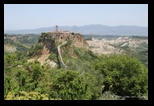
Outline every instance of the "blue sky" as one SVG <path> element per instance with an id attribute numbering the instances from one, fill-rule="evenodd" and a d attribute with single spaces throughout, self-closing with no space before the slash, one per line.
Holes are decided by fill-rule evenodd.
<path id="1" fill-rule="evenodd" d="M 111 26 L 126 25 L 130 25 L 143 26 L 147 27 L 148 25 L 148 4 L 4 4 L 4 30 L 12 30 L 29 29 L 33 29 L 43 27 L 49 27 L 57 25 L 62 26 L 80 26 L 92 24 L 99 24 Z"/>

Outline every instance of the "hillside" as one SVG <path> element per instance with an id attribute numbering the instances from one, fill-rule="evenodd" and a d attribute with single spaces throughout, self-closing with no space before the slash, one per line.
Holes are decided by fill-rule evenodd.
<path id="1" fill-rule="evenodd" d="M 67 31 L 59 32 L 61 31 L 57 31 L 53 32 L 50 32 L 42 33 L 39 38 L 38 42 L 31 48 L 27 54 L 31 58 L 27 61 L 30 62 L 37 60 L 42 64 L 40 65 L 50 65 L 50 67 L 56 67 L 54 66 L 61 67 L 66 66 L 63 61 L 63 58 L 65 62 L 66 55 L 65 57 L 66 53 L 69 57 L 69 58 L 73 57 L 74 59 L 76 56 L 76 55 L 74 51 L 74 47 L 87 49 L 88 51 L 88 46 L 82 35 L 78 33 L 74 33 Z"/>
<path id="2" fill-rule="evenodd" d="M 65 30 L 69 30 L 69 31 L 83 34 L 87 34 L 100 35 L 127 35 L 127 36 L 131 35 L 144 36 L 148 36 L 148 27 L 132 26 L 114 26 L 98 25 L 87 25 L 83 26 L 59 26 L 59 28 Z M 55 26 L 51 27 L 46 27 L 34 29 L 17 30 L 4 30 L 4 33 L 13 34 L 22 34 L 31 33 L 40 34 L 42 32 L 54 31 L 55 30 Z"/>
<path id="3" fill-rule="evenodd" d="M 148 100 L 148 67 L 146 67 L 144 63 L 147 62 L 148 52 L 148 42 L 147 37 L 120 37 L 116 38 L 114 37 L 102 38 L 98 40 L 97 38 L 92 38 L 92 40 L 85 40 L 81 34 L 63 30 L 64 31 L 58 30 L 58 26 L 56 26 L 56 30 L 52 32 L 43 32 L 38 38 L 37 42 L 32 42 L 33 40 L 28 39 L 25 43 L 21 43 L 25 41 L 23 39 L 20 43 L 25 45 L 27 41 L 31 45 L 29 49 L 13 53 L 6 53 L 4 56 L 4 99 L 7 100 L 126 100 L 127 98 L 131 99 L 144 100 Z M 8 38 L 16 42 L 18 42 L 16 35 L 15 37 Z M 92 49 L 97 49 L 101 51 L 99 55 Z M 118 52 L 120 48 L 122 52 Z"/>
<path id="4" fill-rule="evenodd" d="M 20 52 L 21 51 L 25 51 L 29 49 L 33 44 L 37 42 L 38 36 L 39 35 L 10 35 L 4 34 L 4 53 L 13 53 L 17 51 Z"/>
<path id="5" fill-rule="evenodd" d="M 97 38 L 92 37 L 92 39 L 91 40 L 87 40 L 87 42 L 89 45 L 90 50 L 97 54 L 101 55 L 102 54 L 128 54 L 132 56 L 137 58 L 142 61 L 142 63 L 146 65 L 147 67 L 148 61 L 148 37 L 144 37 L 132 36 L 133 37 L 126 36 L 122 37 L 124 36 L 118 37 L 112 37 L 112 36 L 107 38 L 102 36 L 101 40 L 99 35 L 99 37 Z"/>

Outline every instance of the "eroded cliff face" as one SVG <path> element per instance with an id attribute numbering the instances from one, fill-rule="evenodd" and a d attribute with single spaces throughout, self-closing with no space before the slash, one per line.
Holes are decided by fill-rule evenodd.
<path id="1" fill-rule="evenodd" d="M 56 53 L 56 48 L 57 50 L 56 46 L 56 43 L 54 42 L 57 42 L 51 39 L 45 39 L 44 42 L 43 42 L 47 49 L 51 52 L 51 51 L 55 53 Z"/>
<path id="2" fill-rule="evenodd" d="M 47 48 L 51 51 L 55 51 L 55 48 L 60 44 L 64 42 L 70 41 L 72 42 L 71 46 L 73 46 L 81 48 L 88 48 L 88 46 L 82 35 L 78 33 L 64 32 L 48 32 L 46 33 L 42 33 L 39 39 L 39 42 L 43 42 Z"/>
<path id="3" fill-rule="evenodd" d="M 58 58 L 60 57 L 61 59 L 59 60 L 63 60 L 62 58 L 66 58 L 65 55 L 68 55 L 70 59 L 71 58 L 77 58 L 77 56 L 74 51 L 74 47 L 82 48 L 87 49 L 88 49 L 88 45 L 81 34 L 77 33 L 74 33 L 66 31 L 61 32 L 57 31 L 53 32 L 46 32 L 41 34 L 38 41 L 37 46 L 43 46 L 38 48 L 42 48 L 38 50 L 34 52 L 36 52 L 29 61 L 30 62 L 36 60 L 38 60 L 41 64 L 42 65 L 46 64 L 50 64 L 51 67 L 55 67 L 57 63 L 56 63 L 53 61 L 57 59 L 53 59 L 54 55 L 58 56 Z M 35 54 L 38 52 L 39 55 Z M 34 49 L 35 51 L 35 47 L 31 49 Z M 59 46 L 59 50 L 58 52 L 58 48 Z M 63 47 L 60 47 L 61 46 Z M 61 57 L 60 56 L 61 54 Z"/>
<path id="4" fill-rule="evenodd" d="M 103 38 L 100 40 L 93 38 L 91 39 L 93 40 L 88 40 L 87 42 L 89 46 L 90 50 L 97 54 L 124 54 L 128 52 L 127 50 L 137 51 L 148 50 L 148 38 L 142 37 L 135 37 L 121 36 L 123 37 L 119 37 L 114 39 L 109 39 Z"/>

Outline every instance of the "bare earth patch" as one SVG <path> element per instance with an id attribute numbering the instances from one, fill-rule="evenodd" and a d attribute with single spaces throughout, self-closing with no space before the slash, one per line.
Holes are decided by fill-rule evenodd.
<path id="1" fill-rule="evenodd" d="M 16 51 L 16 47 L 9 45 L 4 45 L 4 51 L 11 53 L 12 53 Z"/>
<path id="2" fill-rule="evenodd" d="M 89 49 L 95 53 L 98 54 L 120 54 L 125 52 L 121 49 L 121 47 L 125 47 L 126 46 L 132 48 L 137 48 L 141 43 L 146 42 L 144 43 L 148 44 L 148 40 L 143 40 L 133 39 L 130 37 L 118 37 L 118 38 L 110 40 L 108 39 L 102 38 L 104 39 L 98 40 L 94 38 L 91 39 L 93 40 L 87 40 L 88 46 L 89 44 Z M 119 45 L 116 47 L 112 45 L 114 45 Z"/>
<path id="3" fill-rule="evenodd" d="M 36 60 L 37 60 L 42 64 L 40 65 L 49 64 L 50 66 L 51 67 L 55 67 L 56 65 L 56 63 L 52 61 L 51 62 L 48 58 L 50 54 L 49 50 L 45 47 L 44 47 L 42 51 L 42 55 L 38 58 L 39 57 L 35 57 L 28 60 L 28 62 L 32 62 Z"/>

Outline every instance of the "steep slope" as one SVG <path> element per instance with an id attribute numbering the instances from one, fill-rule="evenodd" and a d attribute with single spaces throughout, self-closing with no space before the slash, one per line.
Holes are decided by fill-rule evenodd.
<path id="1" fill-rule="evenodd" d="M 50 65 L 50 67 L 61 67 L 66 68 L 65 60 L 66 56 L 65 55 L 68 55 L 70 59 L 76 57 L 76 54 L 74 52 L 74 47 L 88 49 L 88 45 L 87 44 L 84 40 L 83 36 L 81 34 L 77 33 L 70 32 L 66 31 L 60 32 L 56 31 L 58 32 L 52 32 L 42 33 L 39 38 L 38 42 L 34 45 L 32 47 L 27 54 L 30 58 L 29 58 L 28 62 L 36 61 L 36 60 L 40 62 L 42 66 L 43 65 Z M 69 52 L 66 54 L 64 51 L 64 48 Z"/>
<path id="2" fill-rule="evenodd" d="M 131 37 L 125 36 L 126 37 L 121 37 L 110 39 L 103 38 L 100 40 L 93 38 L 91 39 L 93 40 L 87 40 L 87 42 L 89 45 L 90 50 L 97 54 L 101 55 L 102 54 L 128 54 L 132 56 L 133 57 L 135 57 L 142 61 L 143 64 L 147 65 L 148 63 L 148 37 L 139 37 L 135 36 Z"/>
<path id="3" fill-rule="evenodd" d="M 44 64 L 46 59 L 48 59 L 48 58 L 50 54 L 49 50 L 45 47 L 44 47 L 42 51 L 42 55 L 37 59 L 41 64 L 42 66 Z"/>
<path id="4" fill-rule="evenodd" d="M 4 44 L 4 52 L 7 53 L 12 53 L 16 51 L 16 47 L 12 45 L 6 44 Z"/>
<path id="5" fill-rule="evenodd" d="M 13 53 L 17 51 L 18 52 L 24 52 L 30 48 L 31 46 L 37 42 L 36 40 L 38 39 L 38 35 L 31 34 L 27 35 L 10 35 L 4 34 L 4 52 L 7 53 Z"/>
<path id="6" fill-rule="evenodd" d="M 4 39 L 4 52 L 7 53 L 13 53 L 17 51 L 25 51 L 29 49 L 31 47 L 29 45 L 23 44 L 24 43 L 17 41 L 19 40 L 16 40 L 11 37 Z"/>

